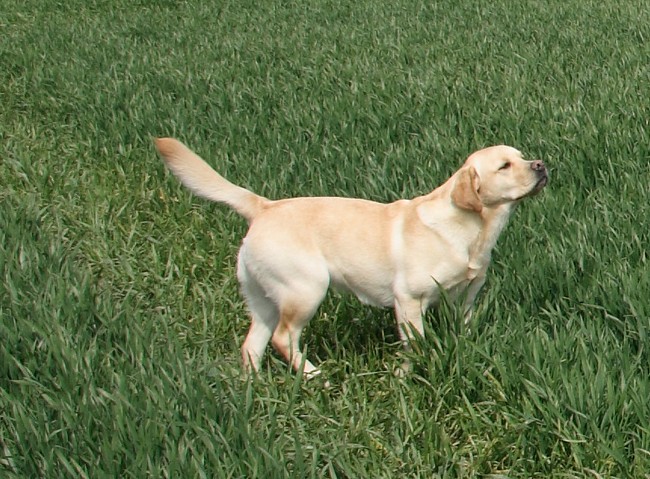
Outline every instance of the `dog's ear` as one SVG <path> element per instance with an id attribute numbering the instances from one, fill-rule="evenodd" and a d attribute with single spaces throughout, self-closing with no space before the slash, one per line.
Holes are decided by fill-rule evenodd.
<path id="1" fill-rule="evenodd" d="M 478 193 L 480 184 L 480 180 L 474 167 L 468 166 L 463 168 L 458 172 L 456 180 L 452 190 L 451 197 L 455 205 L 464 209 L 478 212 L 482 211 L 483 205 Z"/>

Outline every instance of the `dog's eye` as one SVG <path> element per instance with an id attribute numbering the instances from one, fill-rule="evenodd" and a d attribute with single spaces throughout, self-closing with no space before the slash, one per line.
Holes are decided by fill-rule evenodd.
<path id="1" fill-rule="evenodd" d="M 511 167 L 511 163 L 510 162 L 506 162 L 498 169 L 501 170 L 506 170 L 510 168 Z"/>

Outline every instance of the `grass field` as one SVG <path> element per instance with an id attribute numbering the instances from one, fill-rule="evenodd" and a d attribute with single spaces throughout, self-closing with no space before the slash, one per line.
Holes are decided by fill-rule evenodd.
<path id="1" fill-rule="evenodd" d="M 650 205 L 649 167 L 650 5 L 639 0 L 462 1 L 371 0 L 253 1 L 93 0 L 0 0 L 0 239 L 0 477 L 417 478 L 650 478 L 650 280 L 648 256 Z M 543 194 L 521 205 L 500 239 L 471 330 L 462 327 L 458 307 L 445 304 L 427 316 L 427 336 L 411 355 L 416 370 L 404 380 L 391 375 L 401 356 L 391 312 L 365 307 L 352 298 L 330 295 L 308 328 L 304 342 L 309 358 L 321 363 L 331 389 L 316 380 L 306 384 L 270 353 L 258 378 L 247 380 L 239 370 L 239 347 L 249 325 L 234 276 L 236 252 L 247 225 L 228 209 L 193 197 L 167 172 L 151 147 L 154 135 L 181 138 L 231 180 L 272 198 L 300 195 L 346 195 L 385 201 L 427 193 L 448 177 L 471 151 L 490 144 L 508 143 L 548 163 L 552 181 Z"/>

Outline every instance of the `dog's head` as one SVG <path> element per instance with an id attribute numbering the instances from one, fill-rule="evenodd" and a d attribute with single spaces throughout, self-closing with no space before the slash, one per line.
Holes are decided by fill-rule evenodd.
<path id="1" fill-rule="evenodd" d="M 457 206 L 466 209 L 481 212 L 484 207 L 493 207 L 504 204 L 514 203 L 525 197 L 533 195 L 542 190 L 548 181 L 548 174 L 544 163 L 539 160 L 530 161 L 524 160 L 520 152 L 514 148 L 508 146 L 500 145 L 482 149 L 470 155 L 463 166 L 456 174 L 456 178 L 452 192 L 452 199 Z"/>

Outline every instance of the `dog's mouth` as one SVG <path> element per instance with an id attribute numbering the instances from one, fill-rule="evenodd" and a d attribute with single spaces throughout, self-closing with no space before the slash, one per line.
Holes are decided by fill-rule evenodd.
<path id="1" fill-rule="evenodd" d="M 537 194 L 547 185 L 548 181 L 548 175 L 545 170 L 543 173 L 541 173 L 540 177 L 534 186 L 526 196 L 533 196 Z"/>
<path id="2" fill-rule="evenodd" d="M 531 194 L 535 194 L 539 192 L 547 185 L 548 181 L 548 175 L 545 171 L 543 174 L 532 189 Z"/>
<path id="3" fill-rule="evenodd" d="M 538 180 L 530 191 L 518 198 L 518 200 L 538 194 L 548 183 L 548 174 L 544 171 L 540 176 Z"/>

